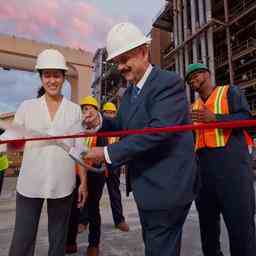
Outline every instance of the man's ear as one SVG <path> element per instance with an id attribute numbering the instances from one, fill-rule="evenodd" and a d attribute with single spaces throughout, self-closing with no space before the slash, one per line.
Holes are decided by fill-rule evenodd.
<path id="1" fill-rule="evenodd" d="M 141 47 L 141 53 L 143 57 L 143 58 L 147 58 L 148 60 L 149 56 L 149 50 L 148 46 L 145 45 Z"/>

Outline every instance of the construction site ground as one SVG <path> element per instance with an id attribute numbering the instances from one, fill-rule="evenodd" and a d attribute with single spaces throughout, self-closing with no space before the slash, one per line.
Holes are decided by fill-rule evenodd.
<path id="1" fill-rule="evenodd" d="M 140 256 L 144 255 L 143 250 L 143 245 L 141 235 L 141 231 L 136 206 L 132 197 L 125 197 L 124 185 L 122 182 L 121 187 L 123 198 L 123 204 L 125 217 L 130 226 L 130 231 L 126 233 L 120 231 L 114 228 L 108 196 L 106 188 L 101 201 L 102 227 L 102 239 L 100 247 L 101 249 L 101 256 Z M 15 189 L 17 178 L 13 177 L 7 177 L 4 182 L 4 186 L 2 194 L 0 198 L 0 256 L 7 256 L 12 236 L 15 216 Z M 185 224 L 184 229 L 182 243 L 182 256 L 198 256 L 202 255 L 200 245 L 200 237 L 197 212 L 193 204 Z M 35 256 L 43 256 L 47 255 L 48 246 L 47 225 L 47 218 L 46 207 L 44 207 L 42 214 L 37 238 L 36 251 Z M 85 255 L 86 248 L 88 244 L 87 241 L 88 231 L 86 231 L 78 236 L 78 242 L 79 252 L 71 255 Z M 224 255 L 229 256 L 228 247 L 227 232 L 223 223 L 221 239 Z"/>

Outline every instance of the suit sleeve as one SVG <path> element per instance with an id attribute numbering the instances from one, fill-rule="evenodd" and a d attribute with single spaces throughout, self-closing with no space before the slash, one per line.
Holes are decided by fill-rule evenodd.
<path id="1" fill-rule="evenodd" d="M 231 114 L 225 114 L 221 115 L 221 114 L 216 115 L 217 120 L 220 121 L 226 121 L 243 120 L 250 119 L 251 117 L 250 109 L 246 99 L 244 95 L 242 94 L 237 86 L 231 86 L 229 87 L 228 96 L 228 102 L 230 113 Z"/>
<path id="2" fill-rule="evenodd" d="M 171 75 L 173 76 L 166 80 L 164 84 L 156 84 L 154 94 L 150 103 L 149 110 L 150 116 L 150 120 L 147 127 L 163 127 L 173 125 L 183 124 L 187 123 L 188 119 L 188 105 L 183 82 L 177 75 Z M 173 133 L 159 133 L 157 134 L 133 135 L 123 138 L 119 143 L 108 146 L 108 150 L 111 160 L 113 164 L 117 163 L 120 165 L 125 163 L 134 157 L 146 152 L 158 146 L 162 143 L 170 142 L 173 136 L 177 136 Z"/>

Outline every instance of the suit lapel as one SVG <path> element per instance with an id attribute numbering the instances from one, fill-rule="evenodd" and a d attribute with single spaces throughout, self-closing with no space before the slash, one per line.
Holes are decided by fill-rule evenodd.
<path id="1" fill-rule="evenodd" d="M 128 115 L 127 113 L 125 127 L 127 128 L 129 123 L 134 115 L 137 111 L 139 106 L 143 101 L 145 98 L 147 94 L 147 92 L 150 87 L 151 83 L 154 79 L 156 76 L 158 72 L 158 69 L 155 68 L 154 67 L 146 80 L 144 85 L 143 86 L 141 91 L 136 100 L 132 105 L 131 102 L 131 87 L 128 98 L 129 106 Z"/>

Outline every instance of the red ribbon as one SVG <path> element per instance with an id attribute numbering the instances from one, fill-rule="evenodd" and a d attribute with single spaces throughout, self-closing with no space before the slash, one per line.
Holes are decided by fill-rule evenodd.
<path id="1" fill-rule="evenodd" d="M 0 144 L 8 143 L 23 142 L 30 141 L 53 140 L 61 139 L 78 138 L 88 137 L 92 136 L 105 137 L 120 137 L 130 135 L 137 135 L 157 133 L 167 133 L 182 132 L 202 129 L 225 128 L 231 129 L 232 128 L 237 128 L 256 127 L 256 120 L 237 120 L 239 121 L 219 122 L 206 123 L 194 124 L 182 125 L 153 128 L 135 129 L 110 132 L 85 133 L 74 134 L 70 135 L 55 136 L 47 137 L 35 137 L 20 139 L 14 139 L 4 140 L 0 141 Z"/>

